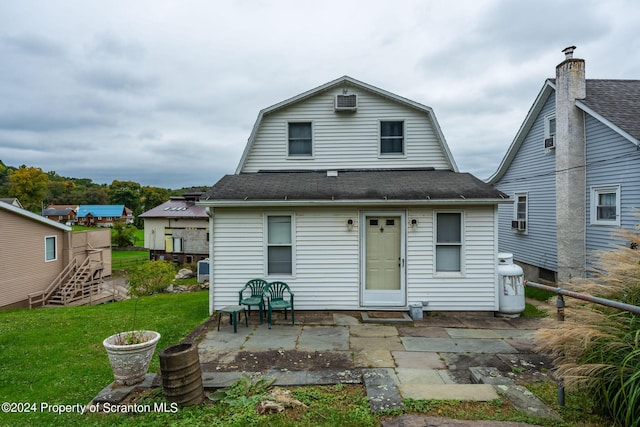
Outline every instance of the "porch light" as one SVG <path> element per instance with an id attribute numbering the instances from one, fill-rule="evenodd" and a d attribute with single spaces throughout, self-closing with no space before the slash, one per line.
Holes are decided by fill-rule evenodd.
<path id="1" fill-rule="evenodd" d="M 413 217 L 410 221 L 410 226 L 413 228 L 417 226 L 418 224 L 418 220 L 414 218 Z"/>
<path id="2" fill-rule="evenodd" d="M 353 219 L 349 218 L 348 220 L 347 218 L 346 225 L 348 230 L 351 230 L 353 227 Z"/>

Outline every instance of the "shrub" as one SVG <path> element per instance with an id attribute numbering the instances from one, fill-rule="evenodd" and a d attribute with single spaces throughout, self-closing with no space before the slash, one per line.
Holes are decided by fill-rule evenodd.
<path id="1" fill-rule="evenodd" d="M 174 265 L 166 261 L 156 260 L 158 261 L 149 261 L 134 267 L 129 272 L 129 295 L 138 297 L 158 293 L 171 284 L 174 278 L 176 273 Z"/>
<path id="2" fill-rule="evenodd" d="M 596 411 L 610 417 L 619 425 L 640 427 L 640 315 L 568 298 L 565 312 L 567 320 L 554 329 L 539 330 L 538 336 L 540 347 L 555 356 L 555 363 L 558 369 L 558 375 L 564 379 L 567 386 L 582 388 L 594 399 Z M 635 249 L 640 242 L 640 233 L 631 231 L 622 231 L 621 235 L 630 245 L 599 254 L 598 271 L 597 277 L 566 284 L 569 289 L 634 305 L 640 304 L 640 251 Z"/>

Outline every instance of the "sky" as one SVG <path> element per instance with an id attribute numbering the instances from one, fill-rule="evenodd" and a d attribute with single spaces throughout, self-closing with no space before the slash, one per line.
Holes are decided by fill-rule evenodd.
<path id="1" fill-rule="evenodd" d="M 213 185 L 222 175 L 233 174 L 260 110 L 345 75 L 433 108 L 459 170 L 483 179 L 495 172 L 545 80 L 555 75 L 555 66 L 564 59 L 563 48 L 576 44 L 574 57 L 586 59 L 586 78 L 640 79 L 640 3 L 636 0 L 445 0 L 338 0 L 309 1 L 293 0 L 173 0 L 51 0 L 0 1 L 0 160 L 11 166 L 30 165 L 68 177 L 89 178 L 100 184 L 119 180 L 166 188 Z"/>

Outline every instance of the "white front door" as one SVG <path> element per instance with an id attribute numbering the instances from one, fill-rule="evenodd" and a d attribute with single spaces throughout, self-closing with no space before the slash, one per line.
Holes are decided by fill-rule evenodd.
<path id="1" fill-rule="evenodd" d="M 363 306 L 405 306 L 404 265 L 404 213 L 384 213 L 382 214 L 363 214 L 363 273 L 362 300 Z"/>

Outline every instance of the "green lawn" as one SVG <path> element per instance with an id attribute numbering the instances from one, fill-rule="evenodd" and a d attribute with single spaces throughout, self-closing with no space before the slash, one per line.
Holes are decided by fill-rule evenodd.
<path id="1" fill-rule="evenodd" d="M 132 329 L 134 299 L 100 306 L 28 310 L 14 310 L 0 313 L 0 401 L 56 404 L 86 404 L 103 388 L 113 380 L 107 356 L 102 344 L 103 339 L 117 332 Z M 149 372 L 159 372 L 158 353 L 163 349 L 178 342 L 208 317 L 207 291 L 193 293 L 175 294 L 165 294 L 141 298 L 137 304 L 137 328 L 157 330 L 162 335 Z M 49 413 L 21 414 L 9 414 L 0 412 L 0 425 L 86 425 L 88 418 L 77 415 L 57 415 Z M 122 422 L 121 416 L 116 415 L 103 420 L 99 415 L 90 418 L 101 426 Z"/>
<path id="2" fill-rule="evenodd" d="M 121 270 L 141 263 L 149 260 L 149 251 L 124 251 L 112 250 L 112 270 Z"/>

